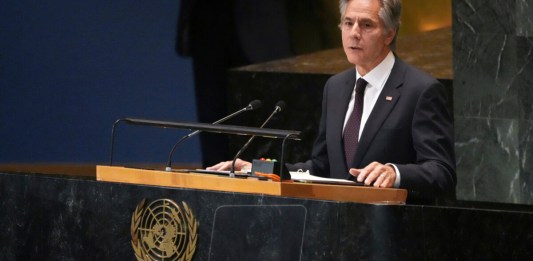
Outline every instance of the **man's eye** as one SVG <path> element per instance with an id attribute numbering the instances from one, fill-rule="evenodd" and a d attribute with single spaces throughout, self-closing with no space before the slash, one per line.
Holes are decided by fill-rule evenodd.
<path id="1" fill-rule="evenodd" d="M 342 23 L 342 29 L 345 30 L 349 30 L 353 27 L 353 23 L 348 21 L 346 21 Z"/>

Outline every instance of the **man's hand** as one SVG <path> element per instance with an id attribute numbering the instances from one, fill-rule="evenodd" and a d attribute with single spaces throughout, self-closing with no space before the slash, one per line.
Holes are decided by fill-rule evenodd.
<path id="1" fill-rule="evenodd" d="M 393 167 L 388 165 L 384 165 L 378 162 L 373 162 L 369 164 L 369 165 L 362 169 L 355 169 L 353 168 L 349 170 L 349 173 L 356 178 L 358 182 L 364 182 L 366 186 L 371 184 L 375 187 L 393 187 L 394 183 L 396 179 L 396 175 L 395 171 Z"/>
<path id="2" fill-rule="evenodd" d="M 217 164 L 213 166 L 207 167 L 206 170 L 223 171 L 231 170 L 232 161 L 225 161 Z M 236 161 L 235 166 L 235 170 L 241 170 L 241 171 L 245 170 L 247 171 L 251 170 L 252 163 L 242 160 L 238 158 Z"/>

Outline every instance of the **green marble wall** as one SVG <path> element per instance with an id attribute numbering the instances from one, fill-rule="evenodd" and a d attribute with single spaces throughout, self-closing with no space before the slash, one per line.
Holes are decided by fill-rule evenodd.
<path id="1" fill-rule="evenodd" d="M 533 80 L 533 0 L 527 0 L 454 0 L 453 7 L 454 109 L 456 137 L 456 152 L 458 171 L 458 199 L 526 204 L 533 204 Z"/>

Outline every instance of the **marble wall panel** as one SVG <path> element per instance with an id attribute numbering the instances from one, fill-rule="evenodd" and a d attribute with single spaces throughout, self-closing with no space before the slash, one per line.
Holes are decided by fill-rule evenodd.
<path id="1" fill-rule="evenodd" d="M 518 72 L 516 77 L 513 81 L 513 85 L 519 94 L 519 101 L 522 106 L 523 114 L 521 115 L 523 119 L 532 120 L 533 118 L 533 36 L 528 37 L 517 37 L 517 48 L 516 52 L 517 54 Z M 531 23 L 531 30 L 533 30 L 533 23 Z M 533 15 L 529 16 L 533 18 Z"/>
<path id="2" fill-rule="evenodd" d="M 532 195 L 533 180 L 532 175 L 533 161 L 530 156 L 532 152 L 531 136 L 532 132 L 531 121 L 533 117 L 533 40 L 531 36 L 533 31 L 533 0 L 517 0 L 513 1 L 493 0 L 457 0 L 453 2 L 454 94 L 454 106 L 458 183 L 457 198 L 462 199 L 527 204 L 533 204 Z"/>
<path id="3" fill-rule="evenodd" d="M 454 35 L 454 52 L 455 56 L 454 65 L 454 114 L 460 116 L 514 118 L 522 113 L 519 90 L 514 84 L 514 80 L 521 75 L 517 67 L 516 42 L 516 37 L 494 34 L 472 34 L 459 32 Z"/>
<path id="4" fill-rule="evenodd" d="M 521 178 L 520 182 L 522 199 L 520 203 L 533 205 L 533 121 L 522 121 L 520 127 L 520 133 L 521 133 L 519 142 L 520 158 L 520 166 Z"/>
<path id="5" fill-rule="evenodd" d="M 495 202 L 520 203 L 520 183 L 519 176 L 520 172 L 518 146 L 519 124 L 517 120 L 455 117 L 457 173 L 458 177 L 457 193 L 460 199 Z"/>
<path id="6" fill-rule="evenodd" d="M 530 14 L 533 14 L 533 2 L 530 0 L 520 0 L 516 2 L 517 4 L 516 10 L 517 14 L 516 19 L 516 31 L 517 35 L 522 36 L 529 37 L 533 36 L 533 16 Z"/>
<path id="7" fill-rule="evenodd" d="M 455 0 L 452 2 L 453 8 L 452 7 L 453 20 L 452 24 L 454 29 L 454 34 L 456 31 L 463 32 L 469 32 L 475 34 L 485 33 L 502 34 L 514 34 L 516 29 L 515 24 L 516 24 L 515 20 L 517 16 L 516 7 L 516 0 Z M 531 0 L 521 0 L 526 2 Z"/>

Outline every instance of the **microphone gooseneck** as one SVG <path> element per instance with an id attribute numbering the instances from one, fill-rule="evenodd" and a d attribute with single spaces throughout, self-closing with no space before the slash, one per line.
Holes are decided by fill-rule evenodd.
<path id="1" fill-rule="evenodd" d="M 257 109 L 261 107 L 262 103 L 260 100 L 253 100 L 245 107 L 231 114 L 212 123 L 213 124 L 218 124 L 236 116 L 242 113 L 242 112 L 249 111 Z M 178 145 L 187 139 L 201 132 L 200 130 L 196 130 L 180 138 L 173 146 L 169 154 L 166 167 L 165 169 L 168 173 L 169 172 L 173 169 L 171 167 L 172 163 L 172 157 L 174 152 Z"/>
<path id="2" fill-rule="evenodd" d="M 244 152 L 255 137 L 255 135 L 254 135 L 250 137 L 250 138 L 241 148 L 236 154 L 233 159 L 232 162 L 230 174 L 231 177 L 234 177 L 235 173 L 235 164 L 238 157 Z M 285 109 L 285 105 L 286 105 L 284 101 L 278 101 L 273 111 L 260 127 L 261 128 L 263 128 L 270 120 L 274 115 L 280 112 Z"/>

